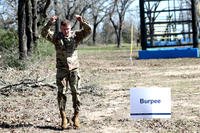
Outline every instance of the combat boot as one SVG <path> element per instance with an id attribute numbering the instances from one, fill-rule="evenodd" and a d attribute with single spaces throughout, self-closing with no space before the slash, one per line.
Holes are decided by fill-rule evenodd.
<path id="1" fill-rule="evenodd" d="M 60 113 L 62 121 L 61 126 L 62 129 L 64 129 L 68 128 L 69 124 L 69 123 L 67 119 L 65 111 L 62 111 L 61 109 Z"/>
<path id="2" fill-rule="evenodd" d="M 78 119 L 79 115 L 79 112 L 75 111 L 74 114 L 73 118 L 72 119 L 73 125 L 75 129 L 78 129 L 80 127 L 79 118 Z"/>

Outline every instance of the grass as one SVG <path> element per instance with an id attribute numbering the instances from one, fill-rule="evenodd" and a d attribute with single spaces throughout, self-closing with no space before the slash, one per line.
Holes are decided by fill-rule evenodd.
<path id="1" fill-rule="evenodd" d="M 39 58 L 42 58 L 47 56 L 51 56 L 55 53 L 55 49 L 53 44 L 48 41 L 47 41 L 43 39 L 42 39 L 40 40 L 39 40 L 36 52 L 35 51 L 35 56 Z"/>
<path id="2" fill-rule="evenodd" d="M 101 52 L 112 51 L 125 50 L 129 51 L 131 46 L 130 44 L 122 44 L 122 45 L 119 49 L 116 44 L 109 44 L 107 45 L 100 45 L 90 46 L 80 45 L 78 49 L 80 50 L 78 51 L 85 52 L 98 52 L 96 51 Z M 133 50 L 139 50 L 140 48 L 141 47 L 137 47 L 134 43 L 133 48 Z"/>
<path id="3" fill-rule="evenodd" d="M 14 54 L 13 53 L 11 54 L 10 52 L 6 54 L 7 56 L 4 57 L 4 64 L 7 68 L 7 66 L 16 68 L 21 69 L 26 69 L 26 68 L 28 65 L 38 61 L 38 60 L 42 60 L 46 58 L 46 57 L 53 56 L 55 53 L 55 49 L 53 44 L 48 41 L 44 39 L 39 39 L 38 42 L 38 44 L 31 57 L 28 57 L 28 60 L 24 61 L 22 61 L 18 60 L 18 54 L 16 50 Z M 94 46 L 82 45 L 79 46 L 78 49 L 81 54 L 94 53 L 102 53 L 118 51 L 130 51 L 131 44 L 123 43 L 119 49 L 116 44 L 109 44 L 105 45 L 101 44 L 98 44 Z M 134 43 L 133 48 L 133 50 L 139 50 L 140 48 L 141 47 L 137 47 Z M 3 54 L 5 55 L 5 53 Z"/>
<path id="4" fill-rule="evenodd" d="M 83 45 L 79 45 L 78 48 L 79 52 L 83 53 L 92 52 L 98 52 L 115 51 L 119 51 L 123 50 L 130 51 L 131 45 L 126 43 L 123 43 L 119 49 L 116 44 L 107 44 L 109 45 L 98 44 L 94 46 Z M 37 51 L 36 52 L 38 57 L 51 56 L 55 53 L 55 49 L 53 45 L 49 42 L 45 40 L 41 39 L 38 44 L 37 49 Z M 141 47 L 137 47 L 136 44 L 133 44 L 133 50 L 139 50 L 140 48 Z"/>
<path id="5" fill-rule="evenodd" d="M 34 63 L 38 61 L 38 60 L 42 60 L 49 56 L 52 56 L 55 52 L 55 50 L 54 45 L 53 45 L 47 41 L 43 39 L 39 39 L 41 40 L 38 40 L 38 44 L 36 49 L 35 49 L 33 54 L 31 55 L 33 56 L 28 56 L 27 60 L 19 60 L 19 54 L 17 50 L 18 50 L 17 48 L 13 49 L 5 49 L 5 47 L 3 51 L 0 51 L 2 54 L 3 55 L 2 58 L 3 67 L 7 67 L 16 68 L 20 70 L 24 70 L 24 69 L 28 68 L 29 65 Z"/>

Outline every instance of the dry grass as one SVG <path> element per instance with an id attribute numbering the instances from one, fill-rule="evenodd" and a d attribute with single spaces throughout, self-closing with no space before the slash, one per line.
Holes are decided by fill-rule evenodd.
<path id="1" fill-rule="evenodd" d="M 198 58 L 169 59 L 151 60 L 138 60 L 134 58 L 132 64 L 129 59 L 129 52 L 125 50 L 111 50 L 87 52 L 87 50 L 79 53 L 81 67 L 82 85 L 81 92 L 82 108 L 80 118 L 82 127 L 78 130 L 71 129 L 64 132 L 92 132 L 101 132 L 105 133 L 112 132 L 150 132 L 154 133 L 155 132 L 200 132 L 200 105 L 198 101 L 200 101 L 199 93 L 200 85 L 200 62 Z M 1 111 L 0 118 L 0 132 L 60 132 L 60 121 L 56 98 L 56 89 L 52 89 L 47 87 L 35 88 L 26 87 L 16 92 L 13 87 L 8 96 L 1 95 L 0 100 L 0 107 Z M 152 86 L 169 87 L 172 89 L 172 119 L 166 119 L 134 120 L 130 118 L 130 112 L 129 89 L 136 86 L 143 86 L 148 87 Z M 7 83 L 15 83 L 24 78 L 29 78 L 33 79 L 38 77 L 42 79 L 46 78 L 46 82 L 55 83 L 55 61 L 53 56 L 47 60 L 36 64 L 28 70 L 21 71 L 17 71 L 13 69 L 1 70 L 0 78 Z M 71 117 L 72 113 L 72 106 L 70 93 L 68 94 L 67 112 Z M 134 57 L 136 57 L 138 53 L 134 52 Z M 4 84 L 0 82 L 0 86 L 4 86 Z"/>

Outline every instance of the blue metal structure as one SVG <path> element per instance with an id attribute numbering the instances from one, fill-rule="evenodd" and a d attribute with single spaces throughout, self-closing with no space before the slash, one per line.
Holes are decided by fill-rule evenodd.
<path id="1" fill-rule="evenodd" d="M 140 9 L 141 31 L 141 41 L 142 51 L 139 52 L 139 56 L 145 55 L 145 58 L 151 58 L 151 55 L 147 55 L 150 54 L 157 53 L 158 58 L 189 57 L 198 57 L 198 51 L 197 46 L 198 48 L 197 27 L 196 8 L 195 6 L 196 0 L 140 0 Z M 156 48 L 152 52 L 151 48 Z M 179 48 L 178 52 L 176 48 Z M 173 54 L 170 52 L 176 52 Z M 168 56 L 165 54 L 171 54 Z M 189 52 L 186 52 L 187 49 Z M 156 56 L 153 57 L 156 58 Z"/>

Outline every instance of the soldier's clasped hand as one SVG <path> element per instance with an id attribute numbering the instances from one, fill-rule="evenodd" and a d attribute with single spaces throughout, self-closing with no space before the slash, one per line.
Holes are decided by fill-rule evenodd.
<path id="1" fill-rule="evenodd" d="M 57 16 L 52 16 L 50 19 L 50 21 L 51 23 L 55 23 L 58 18 Z"/>
<path id="2" fill-rule="evenodd" d="M 78 15 L 75 15 L 77 21 L 82 22 L 83 22 L 83 20 L 82 16 Z"/>

